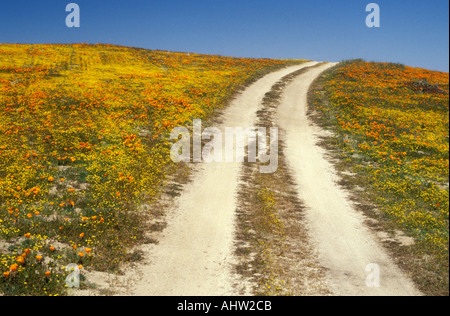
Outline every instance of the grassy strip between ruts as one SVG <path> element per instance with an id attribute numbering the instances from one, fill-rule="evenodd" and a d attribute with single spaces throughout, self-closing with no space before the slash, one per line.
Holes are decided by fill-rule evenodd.
<path id="1" fill-rule="evenodd" d="M 254 294 L 270 296 L 331 295 L 324 280 L 324 272 L 318 263 L 308 240 L 308 235 L 304 225 L 302 204 L 298 197 L 295 185 L 291 176 L 291 172 L 284 157 L 282 136 L 280 136 L 279 149 L 279 161 L 278 170 L 272 174 L 261 174 L 259 169 L 260 163 L 244 163 L 242 171 L 242 181 L 239 191 L 238 221 L 237 228 L 236 254 L 239 259 L 236 269 L 243 277 L 248 278 L 255 284 Z M 284 77 L 267 93 L 263 101 L 263 107 L 258 113 L 258 121 L 256 126 L 269 128 L 274 126 L 274 115 L 279 104 L 283 89 L 295 78 L 308 71 L 309 67 L 300 70 Z"/>
<path id="2" fill-rule="evenodd" d="M 448 295 L 449 288 L 448 251 L 448 148 L 448 91 L 448 74 L 403 66 L 398 64 L 370 63 L 359 60 L 343 62 L 325 73 L 313 83 L 309 96 L 309 116 L 319 125 L 332 132 L 332 136 L 323 138 L 321 145 L 328 149 L 342 178 L 341 184 L 351 192 L 355 203 L 369 218 L 368 222 L 377 230 L 399 265 L 410 274 L 420 290 L 426 295 Z"/>

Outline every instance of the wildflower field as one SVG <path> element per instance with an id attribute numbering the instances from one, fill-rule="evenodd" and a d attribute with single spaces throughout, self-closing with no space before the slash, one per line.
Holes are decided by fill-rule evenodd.
<path id="1" fill-rule="evenodd" d="M 145 209 L 156 199 L 166 178 L 171 171 L 169 132 L 174 126 L 187 126 L 195 118 L 206 119 L 217 109 L 223 107 L 232 94 L 245 84 L 268 71 L 296 62 L 275 60 L 234 58 L 156 51 L 107 45 L 24 45 L 0 44 L 0 292 L 9 295 L 67 295 L 66 277 L 72 272 L 65 268 L 70 264 L 76 264 L 81 269 L 115 272 L 119 271 L 122 263 L 135 260 L 138 256 L 128 250 L 143 240 L 145 219 L 153 211 Z"/>
<path id="2" fill-rule="evenodd" d="M 363 189 L 365 197 L 373 204 L 392 230 L 399 229 L 415 239 L 415 245 L 407 249 L 403 264 L 412 268 L 415 280 L 427 294 L 448 294 L 449 190 L 449 74 L 404 66 L 399 64 L 373 63 L 356 60 L 342 63 L 321 77 L 311 94 L 311 110 L 318 122 L 335 133 L 325 142 L 338 152 L 344 169 L 353 173 L 349 181 Z"/>

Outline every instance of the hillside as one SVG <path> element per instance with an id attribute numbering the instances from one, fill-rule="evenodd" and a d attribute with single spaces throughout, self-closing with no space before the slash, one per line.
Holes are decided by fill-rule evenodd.
<path id="1" fill-rule="evenodd" d="M 141 280 L 133 284 L 126 294 L 204 294 L 231 295 L 242 293 L 269 295 L 399 295 L 403 294 L 448 295 L 449 191 L 449 74 L 395 64 L 350 60 L 338 64 L 300 60 L 252 59 L 159 51 L 108 45 L 26 45 L 0 44 L 0 293 L 7 295 L 68 295 L 69 277 L 81 272 L 81 290 L 97 290 L 96 295 L 116 294 L 115 289 L 100 287 L 88 277 L 94 273 L 136 278 L 139 270 Z M 192 128 L 192 119 L 200 119 L 208 126 L 280 127 L 276 173 L 261 174 L 262 162 L 239 161 L 205 164 L 172 163 L 170 133 L 177 125 Z M 367 285 L 367 264 L 381 265 L 383 286 L 375 289 Z"/>
<path id="2" fill-rule="evenodd" d="M 132 247 L 145 241 L 144 235 L 146 218 L 157 216 L 158 209 L 148 207 L 158 196 L 167 176 L 172 172 L 169 152 L 168 133 L 174 126 L 187 125 L 192 118 L 208 119 L 215 110 L 222 108 L 233 93 L 262 74 L 295 62 L 257 59 L 246 59 L 155 51 L 106 45 L 17 45 L 1 44 L 0 49 L 0 256 L 0 291 L 10 295 L 65 294 L 66 265 L 73 263 L 79 264 L 81 269 L 118 272 L 122 263 L 139 259 L 139 253 L 131 252 Z"/>

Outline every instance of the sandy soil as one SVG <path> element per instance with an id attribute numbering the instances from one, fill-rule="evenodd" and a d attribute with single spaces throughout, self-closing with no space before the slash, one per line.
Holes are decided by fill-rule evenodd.
<path id="1" fill-rule="evenodd" d="M 318 75 L 333 64 L 326 64 L 311 70 L 295 79 L 285 90 L 281 103 L 278 109 L 278 124 L 283 130 L 286 143 L 285 156 L 294 174 L 298 189 L 299 197 L 304 202 L 307 209 L 306 214 L 311 239 L 318 252 L 319 259 L 328 271 L 327 276 L 329 285 L 335 295 L 356 296 L 364 295 L 375 296 L 405 296 L 420 295 L 412 283 L 395 265 L 379 242 L 376 236 L 364 223 L 364 216 L 355 210 L 345 192 L 336 184 L 338 179 L 332 165 L 327 161 L 325 151 L 317 145 L 318 136 L 323 132 L 309 121 L 307 115 L 307 94 L 309 86 Z M 379 267 L 379 287 L 368 287 L 366 280 L 371 285 L 377 285 L 376 279 L 372 278 L 378 273 L 375 267 Z"/>

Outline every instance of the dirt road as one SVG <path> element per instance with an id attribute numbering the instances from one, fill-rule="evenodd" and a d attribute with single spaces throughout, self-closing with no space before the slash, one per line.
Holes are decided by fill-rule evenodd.
<path id="1" fill-rule="evenodd" d="M 233 295 L 247 292 L 245 285 L 232 274 L 233 254 L 233 241 L 235 217 L 235 212 L 237 204 L 236 196 L 239 180 L 240 163 L 224 163 L 201 164 L 200 169 L 194 176 L 191 183 L 185 186 L 181 195 L 168 215 L 168 225 L 158 245 L 150 246 L 144 250 L 148 262 L 141 270 L 142 279 L 138 283 L 132 295 L 164 296 L 217 295 Z M 283 76 L 315 63 L 305 63 L 299 66 L 294 66 L 269 74 L 249 87 L 231 103 L 223 115 L 223 127 L 241 127 L 246 128 L 252 126 L 256 118 L 256 112 L 261 108 L 264 95 Z"/>
<path id="2" fill-rule="evenodd" d="M 305 203 L 311 239 L 315 246 L 322 264 L 328 271 L 327 281 L 335 295 L 420 295 L 411 283 L 392 262 L 369 229 L 365 227 L 363 217 L 353 209 L 344 192 L 336 184 L 336 177 L 321 148 L 316 145 L 317 129 L 310 124 L 306 115 L 307 93 L 309 86 L 318 75 L 333 64 L 326 64 L 312 69 L 295 79 L 285 90 L 281 104 L 278 109 L 278 125 L 283 131 L 286 145 L 285 154 L 294 174 L 300 199 Z M 130 295 L 149 296 L 213 296 L 250 294 L 249 287 L 232 271 L 234 246 L 233 239 L 235 226 L 236 194 L 239 182 L 241 163 L 205 163 L 200 165 L 191 182 L 185 186 L 175 205 L 167 215 L 167 226 L 162 234 L 158 245 L 147 245 L 144 250 L 146 261 L 139 270 L 140 279 Z M 269 74 L 252 85 L 239 95 L 225 111 L 222 127 L 249 127 L 253 125 L 265 94 L 281 78 L 299 69 L 318 64 L 310 62 Z M 380 268 L 380 287 L 367 287 L 366 282 L 368 275 L 366 269 L 370 263 Z"/>

